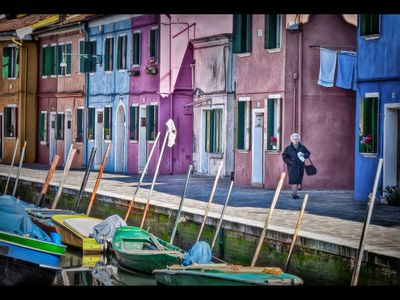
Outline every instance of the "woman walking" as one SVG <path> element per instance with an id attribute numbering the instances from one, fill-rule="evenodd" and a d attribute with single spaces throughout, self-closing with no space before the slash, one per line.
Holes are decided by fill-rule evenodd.
<path id="1" fill-rule="evenodd" d="M 292 186 L 292 198 L 295 199 L 300 198 L 297 194 L 299 187 L 302 183 L 304 172 L 304 163 L 305 159 L 309 158 L 311 153 L 308 150 L 304 145 L 300 143 L 300 135 L 294 132 L 290 137 L 291 145 L 287 146 L 282 154 L 283 161 L 285 162 L 288 168 L 288 174 L 289 182 Z"/>

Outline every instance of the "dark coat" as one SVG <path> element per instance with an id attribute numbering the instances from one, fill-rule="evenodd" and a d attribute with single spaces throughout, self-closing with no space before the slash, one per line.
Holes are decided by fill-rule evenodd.
<path id="1" fill-rule="evenodd" d="M 304 171 L 304 167 L 305 163 L 301 161 L 298 157 L 297 152 L 303 152 L 305 159 L 309 158 L 311 154 L 305 146 L 299 143 L 297 150 L 292 143 L 288 146 L 287 146 L 282 154 L 283 161 L 287 164 L 288 168 L 288 172 L 289 184 L 301 184 L 303 179 Z"/>

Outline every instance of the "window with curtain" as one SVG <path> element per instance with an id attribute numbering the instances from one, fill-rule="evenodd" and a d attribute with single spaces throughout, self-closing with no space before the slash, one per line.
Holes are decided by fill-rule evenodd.
<path id="1" fill-rule="evenodd" d="M 127 35 L 122 35 L 124 36 L 118 36 L 118 40 L 117 57 L 117 67 L 119 70 L 122 69 L 126 69 L 127 67 Z"/>
<path id="2" fill-rule="evenodd" d="M 360 17 L 360 36 L 364 36 L 379 35 L 380 31 L 380 15 L 378 14 L 361 14 Z"/>
<path id="3" fill-rule="evenodd" d="M 278 98 L 269 98 L 267 104 L 267 134 L 266 145 L 265 149 L 268 151 L 280 151 L 281 147 L 281 137 L 282 115 L 282 104 L 281 106 L 282 99 Z"/>
<path id="4" fill-rule="evenodd" d="M 134 32 L 133 35 L 132 44 L 133 42 L 132 51 L 133 56 L 132 59 L 132 65 L 140 65 L 141 41 L 141 32 Z"/>
<path id="5" fill-rule="evenodd" d="M 62 113 L 57 113 L 57 117 L 56 134 L 56 140 L 63 140 L 64 138 L 64 114 Z"/>
<path id="6" fill-rule="evenodd" d="M 249 150 L 249 146 L 250 126 L 250 101 L 240 101 L 240 99 L 239 99 L 238 103 L 238 107 L 237 114 L 238 112 L 237 125 L 238 123 L 237 132 L 237 149 L 242 150 Z"/>
<path id="7" fill-rule="evenodd" d="M 266 14 L 265 17 L 264 38 L 264 48 L 267 49 L 273 49 L 280 48 L 281 40 L 280 42 L 281 34 L 281 15 L 277 14 Z"/>
<path id="8" fill-rule="evenodd" d="M 222 153 L 222 109 L 213 109 L 211 110 L 206 110 L 205 113 L 206 120 L 205 133 L 205 151 L 209 153 Z"/>
<path id="9" fill-rule="evenodd" d="M 378 109 L 378 97 L 366 97 L 365 99 L 361 99 L 360 106 L 359 136 L 359 153 L 377 153 L 378 148 L 377 138 L 378 140 L 378 118 L 379 114 Z"/>
<path id="10" fill-rule="evenodd" d="M 157 105 L 150 105 L 146 107 L 146 139 L 149 141 L 154 141 L 156 137 L 158 130 L 158 109 Z"/>
<path id="11" fill-rule="evenodd" d="M 10 137 L 14 138 L 17 137 L 17 117 L 18 119 L 17 111 L 17 107 L 5 107 L 4 110 L 4 133 L 5 137 Z"/>
<path id="12" fill-rule="evenodd" d="M 233 17 L 233 38 L 232 42 L 233 46 L 233 53 L 248 53 L 252 51 L 252 18 L 251 14 L 235 14 Z"/>
<path id="13" fill-rule="evenodd" d="M 137 106 L 131 106 L 130 109 L 130 140 L 132 141 L 136 141 L 138 140 L 139 128 L 139 107 Z"/>
<path id="14" fill-rule="evenodd" d="M 84 132 L 83 123 L 83 117 L 84 109 L 82 108 L 78 108 L 77 111 L 77 116 L 76 121 L 77 131 L 76 142 L 83 142 L 83 130 Z"/>
<path id="15" fill-rule="evenodd" d="M 112 140 L 112 107 L 105 107 L 104 110 L 104 139 L 107 140 Z"/>
<path id="16" fill-rule="evenodd" d="M 47 124 L 47 112 L 43 111 L 41 111 L 39 117 L 39 129 L 38 127 L 39 142 L 43 144 L 46 143 L 47 143 L 47 131 L 48 133 Z"/>
<path id="17" fill-rule="evenodd" d="M 114 38 L 112 37 L 110 37 L 105 39 L 104 50 L 104 70 L 107 71 L 112 71 L 113 69 L 113 42 Z"/>
<path id="18" fill-rule="evenodd" d="M 87 118 L 88 122 L 87 127 L 87 136 L 88 140 L 93 140 L 95 137 L 95 108 L 91 107 L 88 108 Z"/>
<path id="19" fill-rule="evenodd" d="M 19 57 L 19 49 L 16 47 L 4 47 L 3 49 L 2 62 L 2 77 L 7 79 L 16 78 L 18 77 Z"/>

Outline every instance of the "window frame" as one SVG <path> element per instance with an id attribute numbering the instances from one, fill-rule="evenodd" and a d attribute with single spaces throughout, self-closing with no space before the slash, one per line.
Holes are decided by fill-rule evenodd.
<path id="1" fill-rule="evenodd" d="M 117 36 L 117 70 L 120 71 L 124 71 L 128 69 L 128 57 L 127 53 L 128 49 L 128 37 L 127 33 L 124 33 Z M 120 49 L 119 44 L 120 38 L 121 40 L 121 52 L 123 53 L 120 53 Z M 123 42 L 125 38 L 125 48 Z M 121 63 L 124 61 L 124 64 Z"/>
<path id="2" fill-rule="evenodd" d="M 16 104 L 12 104 L 4 107 L 3 114 L 3 135 L 5 139 L 16 139 L 18 136 L 18 108 Z M 11 110 L 10 115 L 10 127 L 8 123 L 9 119 L 9 117 L 6 110 L 7 109 Z M 11 136 L 10 137 L 11 130 L 13 131 L 13 135 Z M 14 125 L 12 130 L 11 128 L 10 130 L 11 125 Z"/>
<path id="3" fill-rule="evenodd" d="M 204 150 L 206 153 L 219 155 L 223 154 L 223 141 L 222 137 L 223 127 L 223 108 L 219 107 L 209 109 L 205 109 L 205 145 Z"/>
<path id="4" fill-rule="evenodd" d="M 139 105 L 137 104 L 133 104 L 130 106 L 129 115 L 129 139 L 130 143 L 138 143 L 139 139 L 139 127 L 140 123 L 139 110 Z M 135 115 L 134 124 L 132 124 L 132 112 Z M 132 132 L 134 132 L 134 137 L 136 134 L 136 139 L 132 138 Z"/>
<path id="5" fill-rule="evenodd" d="M 362 19 L 361 21 L 362 16 L 364 16 L 367 14 L 360 14 L 359 23 L 360 24 L 359 29 L 360 27 L 359 32 L 360 37 L 364 39 L 365 40 L 372 40 L 380 38 L 381 31 L 382 25 L 381 21 L 382 15 L 380 14 L 378 14 L 378 33 L 375 33 L 362 35 Z M 373 14 L 369 14 L 367 15 L 371 15 Z"/>
<path id="6" fill-rule="evenodd" d="M 106 73 L 107 74 L 111 74 L 114 70 L 114 36 L 108 36 L 104 38 L 104 63 L 103 61 L 104 66 L 104 70 Z M 107 41 L 110 40 L 111 40 L 111 46 L 110 44 L 108 48 L 107 46 Z M 107 51 L 111 51 L 110 53 L 106 53 Z M 107 58 L 106 54 L 107 56 L 108 54 L 108 60 Z"/>
<path id="7" fill-rule="evenodd" d="M 250 143 L 251 121 L 251 101 L 250 97 L 238 97 L 238 108 L 237 112 L 238 116 L 237 121 L 237 137 L 236 150 L 240 152 L 248 152 L 250 149 Z M 244 116 L 243 121 L 243 148 L 239 148 L 239 134 L 241 133 L 239 130 L 239 104 L 242 104 L 240 103 L 244 103 L 244 107 L 243 112 Z"/>
<path id="8" fill-rule="evenodd" d="M 55 126 L 56 131 L 55 138 L 56 141 L 62 141 L 64 140 L 65 132 L 65 113 L 63 112 L 56 112 L 56 122 Z M 59 129 L 59 115 L 61 115 L 61 123 L 62 130 Z M 59 133 L 60 131 L 61 135 L 60 137 Z"/>
<path id="9" fill-rule="evenodd" d="M 275 32 L 276 38 L 276 42 L 277 46 L 273 48 L 266 48 L 266 43 L 267 38 L 270 38 L 267 35 L 267 16 L 270 16 L 270 14 L 265 14 L 264 17 L 265 17 L 264 26 L 264 48 L 268 53 L 272 53 L 281 51 L 282 47 L 282 15 L 280 14 L 275 14 L 277 18 L 277 22 L 276 27 L 277 31 Z"/>
<path id="10" fill-rule="evenodd" d="M 365 157 L 377 157 L 379 150 L 379 128 L 380 118 L 379 114 L 380 110 L 380 97 L 379 93 L 372 92 L 370 93 L 365 93 L 365 97 L 360 99 L 359 108 L 359 113 L 358 136 L 358 153 Z M 362 151 L 361 136 L 365 136 L 364 131 L 365 130 L 364 125 L 365 120 L 364 119 L 364 104 L 366 99 L 376 99 L 375 110 L 376 108 L 375 115 L 376 113 L 375 120 L 375 140 L 374 138 L 374 134 L 373 132 L 370 133 L 372 136 L 375 149 L 373 148 L 374 151 L 368 152 Z M 372 115 L 370 120 L 367 120 L 372 123 L 368 126 L 373 127 Z M 371 115 L 374 109 L 373 104 L 371 104 Z M 364 147 L 368 148 L 367 146 Z"/>
<path id="11" fill-rule="evenodd" d="M 266 124 L 267 122 L 266 131 L 265 143 L 264 147 L 265 151 L 272 153 L 280 152 L 282 149 L 282 131 L 283 121 L 282 123 L 283 117 L 283 100 L 282 95 L 278 94 L 274 95 L 269 95 L 266 101 Z M 269 109 L 273 106 L 273 124 L 272 131 L 273 135 L 271 135 L 270 121 L 269 119 L 270 113 Z M 275 147 L 271 146 L 270 137 L 273 136 L 277 139 Z"/>
<path id="12" fill-rule="evenodd" d="M 81 106 L 76 108 L 76 136 L 75 140 L 77 144 L 82 144 L 84 141 L 84 118 L 85 110 L 83 106 Z M 79 128 L 79 111 L 81 111 L 81 125 Z M 78 140 L 79 135 L 79 131 L 81 128 L 81 140 Z"/>
<path id="13" fill-rule="evenodd" d="M 94 107 L 88 107 L 87 112 L 87 134 L 86 136 L 88 141 L 94 141 L 96 132 L 95 131 L 96 112 L 96 108 Z M 89 112 L 93 112 L 92 124 L 90 124 L 91 117 L 91 113 Z M 89 137 L 89 130 L 92 129 L 92 137 Z M 93 126 L 90 126 L 91 125 Z"/>
<path id="14" fill-rule="evenodd" d="M 142 38 L 142 34 L 141 30 L 134 30 L 132 34 L 132 67 L 139 67 L 141 64 L 141 55 L 142 49 L 141 51 Z M 138 52 L 137 55 L 138 63 L 135 63 L 135 57 L 136 53 L 135 50 L 136 46 L 138 48 L 137 51 Z M 138 45 L 135 42 L 135 36 L 137 33 L 139 37 L 138 40 L 139 40 Z"/>
<path id="15" fill-rule="evenodd" d="M 252 38 L 253 29 L 253 25 L 252 14 L 234 14 L 233 17 L 233 23 L 232 46 L 232 50 L 233 54 L 237 54 L 240 57 L 250 56 L 252 50 L 253 36 Z M 239 27 L 238 25 L 236 26 L 235 23 L 237 16 L 240 16 L 241 20 L 240 21 L 240 28 L 236 31 L 235 27 Z M 243 22 L 244 16 L 246 16 L 245 22 Z M 245 32 L 245 36 L 243 39 L 243 32 Z M 239 38 L 240 42 L 236 40 Z M 237 47 L 240 48 L 241 49 L 237 49 Z M 247 25 L 242 25 L 245 24 Z"/>
<path id="16" fill-rule="evenodd" d="M 146 141 L 150 142 L 154 142 L 156 138 L 158 131 L 158 121 L 159 115 L 158 111 L 159 107 L 158 103 L 150 103 L 152 104 L 146 106 Z M 152 106 L 153 112 L 154 113 L 149 112 Z M 152 115 L 152 119 L 148 118 Z"/>
<path id="17" fill-rule="evenodd" d="M 46 111 L 40 111 L 39 116 L 39 124 L 38 133 L 39 143 L 42 145 L 47 145 L 48 141 L 48 112 Z M 41 128 L 40 121 L 40 116 L 43 115 L 44 115 L 43 120 L 43 128 Z M 43 135 L 43 139 L 41 139 L 41 134 L 40 129 L 42 129 Z"/>
<path id="18" fill-rule="evenodd" d="M 106 106 L 104 107 L 103 116 L 103 138 L 105 143 L 110 143 L 112 140 L 113 131 L 112 130 L 112 119 L 113 121 L 112 113 L 113 107 L 111 106 Z M 106 129 L 109 129 L 109 138 L 106 138 Z M 106 122 L 106 118 L 108 118 L 108 122 Z"/>
<path id="19" fill-rule="evenodd" d="M 159 26 L 152 26 L 148 32 L 148 58 L 153 57 L 155 58 L 154 64 L 158 64 L 159 62 L 160 41 L 160 31 Z M 151 33 L 156 30 L 157 30 L 157 34 L 155 38 L 155 45 L 154 50 L 155 54 L 154 56 L 152 55 L 151 34 Z"/>
<path id="20" fill-rule="evenodd" d="M 15 80 L 18 78 L 19 74 L 19 63 L 20 49 L 14 44 L 8 44 L 7 47 L 3 47 L 2 58 L 2 78 L 6 80 Z M 8 58 L 9 60 L 8 66 L 7 69 L 7 77 L 4 77 L 4 53 L 5 49 L 8 49 L 13 50 Z M 10 73 L 14 73 L 12 74 L 13 76 L 11 78 Z M 11 66 L 11 70 L 14 72 L 9 71 Z"/>

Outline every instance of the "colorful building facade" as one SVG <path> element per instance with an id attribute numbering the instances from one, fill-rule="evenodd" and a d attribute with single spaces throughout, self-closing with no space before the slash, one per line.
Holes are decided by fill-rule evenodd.
<path id="1" fill-rule="evenodd" d="M 383 170 L 379 183 L 379 187 L 394 186 L 400 186 L 400 61 L 398 50 L 400 43 L 400 37 L 398 30 L 400 23 L 400 16 L 391 14 L 359 15 L 359 25 L 357 39 L 358 44 L 357 95 L 355 139 L 355 173 L 354 198 L 359 201 L 367 201 L 372 190 L 379 159 L 383 158 Z"/>

